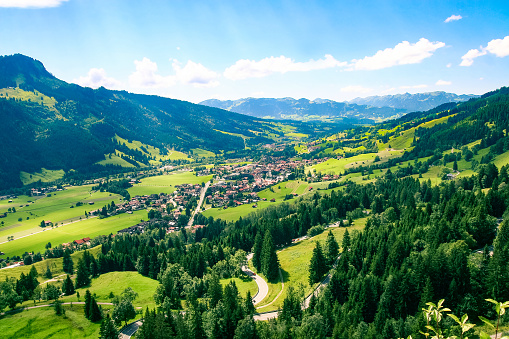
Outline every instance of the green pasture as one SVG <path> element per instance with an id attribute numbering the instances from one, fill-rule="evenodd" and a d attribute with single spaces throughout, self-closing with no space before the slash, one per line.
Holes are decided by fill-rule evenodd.
<path id="1" fill-rule="evenodd" d="M 112 293 L 116 296 L 119 296 L 126 288 L 131 287 L 134 292 L 138 293 L 138 297 L 134 300 L 133 305 L 136 307 L 142 307 L 144 310 L 147 306 L 150 308 L 155 308 L 155 304 L 153 296 L 159 283 L 158 281 L 141 275 L 137 272 L 131 271 L 126 271 L 124 272 L 111 272 L 103 274 L 96 278 L 92 279 L 91 285 L 77 290 L 80 294 L 80 301 L 83 301 L 83 298 L 87 289 L 93 294 L 98 302 L 111 302 L 110 293 Z M 76 293 L 74 295 L 63 297 L 61 301 L 68 302 L 76 302 L 78 301 Z"/>
<path id="2" fill-rule="evenodd" d="M 32 338 L 39 338 L 66 339 L 71 338 L 75 339 L 82 338 L 99 338 L 100 322 L 94 324 L 84 317 L 84 305 L 64 305 L 65 316 L 57 316 L 53 307 L 44 307 L 33 309 L 25 310 L 0 316 L 0 332 L 5 339 Z M 104 311 L 112 306 L 101 305 Z"/>
<path id="3" fill-rule="evenodd" d="M 36 90 L 32 91 L 26 91 L 20 88 L 2 88 L 0 91 L 0 97 L 11 98 L 15 98 L 19 100 L 24 101 L 32 102 L 42 104 L 56 112 L 55 105 L 57 102 L 53 97 L 49 97 L 41 93 Z"/>
<path id="4" fill-rule="evenodd" d="M 250 297 L 254 297 L 258 290 L 258 287 L 256 283 L 252 278 L 245 276 L 241 277 L 243 278 L 237 278 L 221 279 L 220 282 L 223 287 L 228 284 L 232 281 L 235 283 L 241 297 L 244 298 L 246 297 L 248 290 L 252 296 Z"/>
<path id="5" fill-rule="evenodd" d="M 173 172 L 171 173 L 157 176 L 149 177 L 142 179 L 141 182 L 128 189 L 129 193 L 133 197 L 137 195 L 141 196 L 146 195 L 164 193 L 172 193 L 175 189 L 175 185 L 190 184 L 200 184 L 211 180 L 213 175 L 205 176 L 196 176 L 191 172 Z"/>
<path id="6" fill-rule="evenodd" d="M 0 242 L 7 241 L 7 236 L 14 236 L 14 239 L 34 233 L 41 230 L 40 224 L 42 220 L 51 221 L 55 225 L 83 219 L 85 219 L 85 211 L 89 212 L 101 208 L 109 203 L 113 201 L 117 204 L 121 202 L 121 196 L 105 192 L 91 192 L 92 185 L 83 186 L 69 187 L 65 190 L 51 193 L 51 196 L 34 197 L 20 196 L 11 203 L 6 200 L 0 200 L 0 213 L 8 212 L 8 208 L 16 207 L 16 213 L 8 213 L 6 217 L 0 220 L 5 223 L 0 227 Z M 83 202 L 82 206 L 77 207 L 76 202 Z M 94 205 L 89 205 L 88 202 L 94 202 Z"/>
<path id="7" fill-rule="evenodd" d="M 27 185 L 37 181 L 46 182 L 51 182 L 62 178 L 66 173 L 62 170 L 49 170 L 42 168 L 39 172 L 31 173 L 26 172 L 22 171 L 20 173 L 20 180 L 22 181 L 23 185 Z"/>
<path id="8" fill-rule="evenodd" d="M 205 150 L 198 148 L 196 148 L 191 150 L 193 155 L 200 157 L 206 157 L 206 158 L 210 157 L 214 157 L 215 155 L 216 154 L 210 151 Z"/>
<path id="9" fill-rule="evenodd" d="M 6 256 L 21 255 L 26 252 L 45 252 L 45 246 L 49 241 L 54 246 L 59 244 L 71 242 L 74 240 L 86 237 L 92 238 L 101 235 L 107 235 L 136 224 L 141 220 L 147 218 L 147 212 L 143 210 L 137 211 L 132 214 L 122 214 L 102 219 L 96 217 L 53 228 L 47 227 L 44 231 L 31 235 L 22 238 L 18 238 L 0 245 L 0 251 L 4 252 Z"/>
<path id="10" fill-rule="evenodd" d="M 100 160 L 102 161 L 97 162 L 97 164 L 102 165 L 114 165 L 124 167 L 128 167 L 132 168 L 136 167 L 132 164 L 123 159 L 119 156 L 115 154 L 108 154 L 106 155 L 105 156 L 105 160 Z"/>

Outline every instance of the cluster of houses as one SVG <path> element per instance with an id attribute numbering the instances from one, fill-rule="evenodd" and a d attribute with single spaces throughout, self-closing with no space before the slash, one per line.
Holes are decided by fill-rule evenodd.
<path id="1" fill-rule="evenodd" d="M 64 243 L 61 245 L 65 248 L 67 248 L 71 247 L 77 249 L 78 249 L 84 246 L 90 246 L 91 239 L 88 237 L 80 239 L 76 240 L 71 241 L 73 242 L 68 243 Z"/>
<path id="2" fill-rule="evenodd" d="M 30 191 L 30 196 L 43 196 L 53 192 L 59 191 L 63 191 L 65 189 L 63 188 L 58 188 L 54 186 L 50 187 L 46 187 L 36 188 L 32 188 Z"/>

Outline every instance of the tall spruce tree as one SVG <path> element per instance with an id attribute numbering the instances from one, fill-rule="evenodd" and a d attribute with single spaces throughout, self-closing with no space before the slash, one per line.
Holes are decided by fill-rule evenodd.
<path id="1" fill-rule="evenodd" d="M 274 281 L 277 279 L 279 271 L 279 263 L 275 247 L 270 230 L 267 230 L 265 234 L 263 243 L 261 261 L 261 268 L 262 272 L 269 281 Z"/>
<path id="2" fill-rule="evenodd" d="M 89 313 L 90 317 L 89 316 L 90 321 L 95 322 L 102 320 L 102 314 L 101 310 L 98 305 L 94 297 L 92 297 L 91 300 Z"/>
<path id="3" fill-rule="evenodd" d="M 253 265 L 259 273 L 261 270 L 261 260 L 263 245 L 263 238 L 261 232 L 258 232 L 255 238 L 254 245 L 252 250 L 253 252 L 253 256 L 252 261 Z"/>
<path id="4" fill-rule="evenodd" d="M 117 339 L 119 335 L 119 333 L 109 315 L 109 314 L 102 320 L 99 335 L 100 333 L 100 339 Z"/>
<path id="5" fill-rule="evenodd" d="M 87 266 L 86 262 L 82 257 L 78 262 L 76 278 L 76 288 L 80 288 L 86 286 L 90 284 L 90 273 L 89 266 Z"/>
<path id="6" fill-rule="evenodd" d="M 327 271 L 326 260 L 324 256 L 319 242 L 316 243 L 310 263 L 309 268 L 309 281 L 310 285 L 319 282 L 323 276 Z"/>
<path id="7" fill-rule="evenodd" d="M 62 286 L 62 290 L 65 294 L 67 296 L 71 295 L 75 293 L 74 285 L 69 275 L 67 275 L 66 280 L 65 279 Z"/>
<path id="8" fill-rule="evenodd" d="M 71 253 L 69 249 L 67 249 L 64 251 L 63 258 L 63 271 L 68 274 L 73 274 L 74 266 L 74 265 L 73 261 L 71 257 Z"/>
<path id="9" fill-rule="evenodd" d="M 325 248 L 325 255 L 327 259 L 328 264 L 330 265 L 335 261 L 339 254 L 339 246 L 334 236 L 330 230 L 329 231 L 326 239 Z"/>
<path id="10" fill-rule="evenodd" d="M 91 306 L 92 296 L 89 290 L 87 288 L 85 296 L 85 303 L 84 307 L 85 317 L 88 319 L 90 319 L 90 312 Z"/>

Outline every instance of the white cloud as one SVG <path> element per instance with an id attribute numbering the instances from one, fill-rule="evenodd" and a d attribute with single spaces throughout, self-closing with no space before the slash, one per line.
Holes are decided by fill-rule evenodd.
<path id="1" fill-rule="evenodd" d="M 172 86 L 176 84 L 176 80 L 174 76 L 163 76 L 157 73 L 158 68 L 156 63 L 145 57 L 140 61 L 135 59 L 134 63 L 136 66 L 136 71 L 129 76 L 129 83 L 134 87 L 150 87 L 155 88 L 164 87 L 168 87 Z"/>
<path id="2" fill-rule="evenodd" d="M 403 89 L 417 89 L 429 87 L 425 84 L 420 84 L 418 85 L 401 86 L 398 88 Z"/>
<path id="3" fill-rule="evenodd" d="M 324 59 L 312 60 L 305 62 L 296 62 L 290 58 L 284 56 L 276 57 L 270 56 L 259 61 L 244 59 L 239 60 L 233 65 L 227 68 L 224 72 L 225 77 L 232 80 L 239 80 L 249 78 L 261 78 L 275 73 L 298 72 L 303 72 L 315 70 L 319 70 L 337 67 L 346 66 L 347 62 L 341 62 L 337 60 L 331 55 L 327 54 Z"/>
<path id="4" fill-rule="evenodd" d="M 462 59 L 462 63 L 461 61 L 460 66 L 471 66 L 473 63 L 473 59 L 486 54 L 488 53 L 484 50 L 483 51 L 481 46 L 481 51 L 477 49 L 473 49 L 469 50 L 466 54 L 461 57 Z"/>
<path id="5" fill-rule="evenodd" d="M 172 66 L 175 72 L 175 75 L 162 76 L 163 75 L 158 74 L 158 67 L 156 63 L 145 57 L 140 61 L 135 59 L 136 71 L 129 76 L 129 82 L 132 87 L 159 88 L 170 87 L 179 83 L 192 85 L 196 87 L 214 87 L 220 84 L 215 80 L 220 76 L 215 72 L 211 71 L 201 64 L 189 60 L 184 67 L 181 67 L 179 62 L 177 60 L 173 60 Z"/>
<path id="6" fill-rule="evenodd" d="M 485 50 L 491 53 L 496 55 L 498 57 L 504 57 L 509 55 L 509 36 L 507 36 L 503 39 L 495 39 L 490 41 L 487 46 Z"/>
<path id="7" fill-rule="evenodd" d="M 60 6 L 63 2 L 67 2 L 69 0 L 0 0 L 0 7 L 9 8 L 39 8 L 56 7 Z"/>
<path id="8" fill-rule="evenodd" d="M 189 60 L 185 66 L 181 68 L 177 60 L 174 60 L 173 67 L 176 72 L 176 79 L 182 83 L 195 85 L 193 86 L 198 87 L 215 87 L 219 85 L 219 82 L 215 80 L 220 76 L 215 72 L 210 70 L 201 64 Z"/>
<path id="9" fill-rule="evenodd" d="M 435 85 L 439 86 L 450 85 L 453 83 L 450 81 L 438 80 Z"/>
<path id="10" fill-rule="evenodd" d="M 384 50 L 379 50 L 375 55 L 366 57 L 359 60 L 353 60 L 352 69 L 359 70 L 376 70 L 391 67 L 398 65 L 421 63 L 425 58 L 431 57 L 436 50 L 445 46 L 445 43 L 441 42 L 432 42 L 422 37 L 417 43 L 412 44 L 407 41 L 404 41 L 398 44 L 393 48 L 387 48 Z"/>
<path id="11" fill-rule="evenodd" d="M 447 23 L 454 21 L 457 21 L 463 18 L 462 17 L 461 15 L 451 15 L 451 16 L 447 18 L 444 22 Z"/>
<path id="12" fill-rule="evenodd" d="M 102 86 L 106 88 L 112 89 L 116 89 L 120 87 L 121 83 L 117 80 L 113 78 L 107 76 L 105 70 L 101 68 L 100 69 L 96 68 L 91 68 L 88 73 L 84 78 L 83 76 L 73 80 L 73 82 L 82 86 L 94 88 L 97 88 Z"/>
<path id="13" fill-rule="evenodd" d="M 462 56 L 462 61 L 459 66 L 471 66 L 474 59 L 480 56 L 486 55 L 488 53 L 494 54 L 498 57 L 504 57 L 509 56 L 509 36 L 507 36 L 502 39 L 494 39 L 488 42 L 487 47 L 482 47 L 481 45 L 479 49 L 473 49 L 469 50 L 466 54 Z"/>
<path id="14" fill-rule="evenodd" d="M 371 88 L 367 88 L 360 85 L 349 85 L 351 86 L 347 86 L 340 89 L 341 92 L 346 93 L 353 93 L 366 94 L 371 92 L 372 90 Z"/>
<path id="15" fill-rule="evenodd" d="M 452 63 L 448 63 L 446 66 L 447 68 L 451 68 L 452 67 Z"/>

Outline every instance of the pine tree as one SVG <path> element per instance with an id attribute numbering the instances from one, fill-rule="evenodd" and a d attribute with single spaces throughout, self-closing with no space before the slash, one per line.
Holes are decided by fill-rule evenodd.
<path id="1" fill-rule="evenodd" d="M 117 339 L 119 334 L 119 333 L 109 315 L 108 313 L 107 317 L 103 318 L 101 325 L 99 335 L 100 333 L 100 339 Z"/>
<path id="2" fill-rule="evenodd" d="M 89 266 L 86 265 L 86 261 L 82 257 L 78 262 L 76 278 L 76 288 L 80 288 L 86 286 L 90 284 L 90 273 Z"/>
<path id="3" fill-rule="evenodd" d="M 67 275 L 66 280 L 63 282 L 62 289 L 66 296 L 67 296 L 71 295 L 75 293 L 74 285 L 69 275 Z"/>
<path id="4" fill-rule="evenodd" d="M 277 279 L 279 271 L 279 263 L 272 237 L 270 230 L 267 230 L 264 238 L 262 250 L 261 262 L 261 266 L 262 272 L 269 281 L 274 281 Z"/>
<path id="5" fill-rule="evenodd" d="M 70 254 L 71 254 L 70 250 L 68 249 L 67 248 L 64 252 L 63 259 L 63 271 L 68 274 L 73 274 L 74 264 Z"/>
<path id="6" fill-rule="evenodd" d="M 45 274 L 45 278 L 50 279 L 52 279 L 53 275 L 52 277 L 52 273 L 49 267 L 49 265 L 47 265 L 47 268 Z"/>
<path id="7" fill-rule="evenodd" d="M 261 259 L 263 243 L 263 239 L 261 233 L 262 232 L 258 232 L 255 238 L 254 245 L 252 250 L 253 252 L 253 256 L 252 261 L 253 265 L 259 273 L 261 270 Z"/>
<path id="8" fill-rule="evenodd" d="M 316 243 L 310 263 L 309 268 L 309 280 L 310 286 L 320 281 L 322 277 L 327 271 L 327 267 L 325 262 L 325 258 L 322 252 L 321 246 L 318 241 Z"/>
<path id="9" fill-rule="evenodd" d="M 248 315 L 250 315 L 254 314 L 256 310 L 254 305 L 250 291 L 248 291 L 246 295 L 245 301 L 244 304 L 244 313 Z"/>
<path id="10" fill-rule="evenodd" d="M 84 307 L 85 317 L 88 319 L 90 319 L 90 313 L 92 296 L 89 290 L 87 288 L 85 296 L 85 303 Z"/>
<path id="11" fill-rule="evenodd" d="M 347 228 L 343 236 L 342 247 L 342 251 L 345 252 L 349 249 L 351 245 L 351 241 L 350 236 Z"/>
<path id="12" fill-rule="evenodd" d="M 218 276 L 214 274 L 211 279 L 209 283 L 208 291 L 207 292 L 210 299 L 209 304 L 209 308 L 213 308 L 216 307 L 217 303 L 221 300 L 223 291 L 222 290 L 222 286 L 220 283 L 219 278 Z"/>
<path id="13" fill-rule="evenodd" d="M 330 230 L 329 231 L 326 239 L 325 248 L 325 255 L 327 259 L 329 265 L 333 263 L 335 261 L 339 254 L 339 246 L 334 236 Z"/>
<path id="14" fill-rule="evenodd" d="M 94 297 L 92 297 L 91 300 L 89 313 L 90 317 L 89 316 L 90 321 L 95 322 L 97 322 L 101 320 L 102 318 L 102 313 Z"/>

